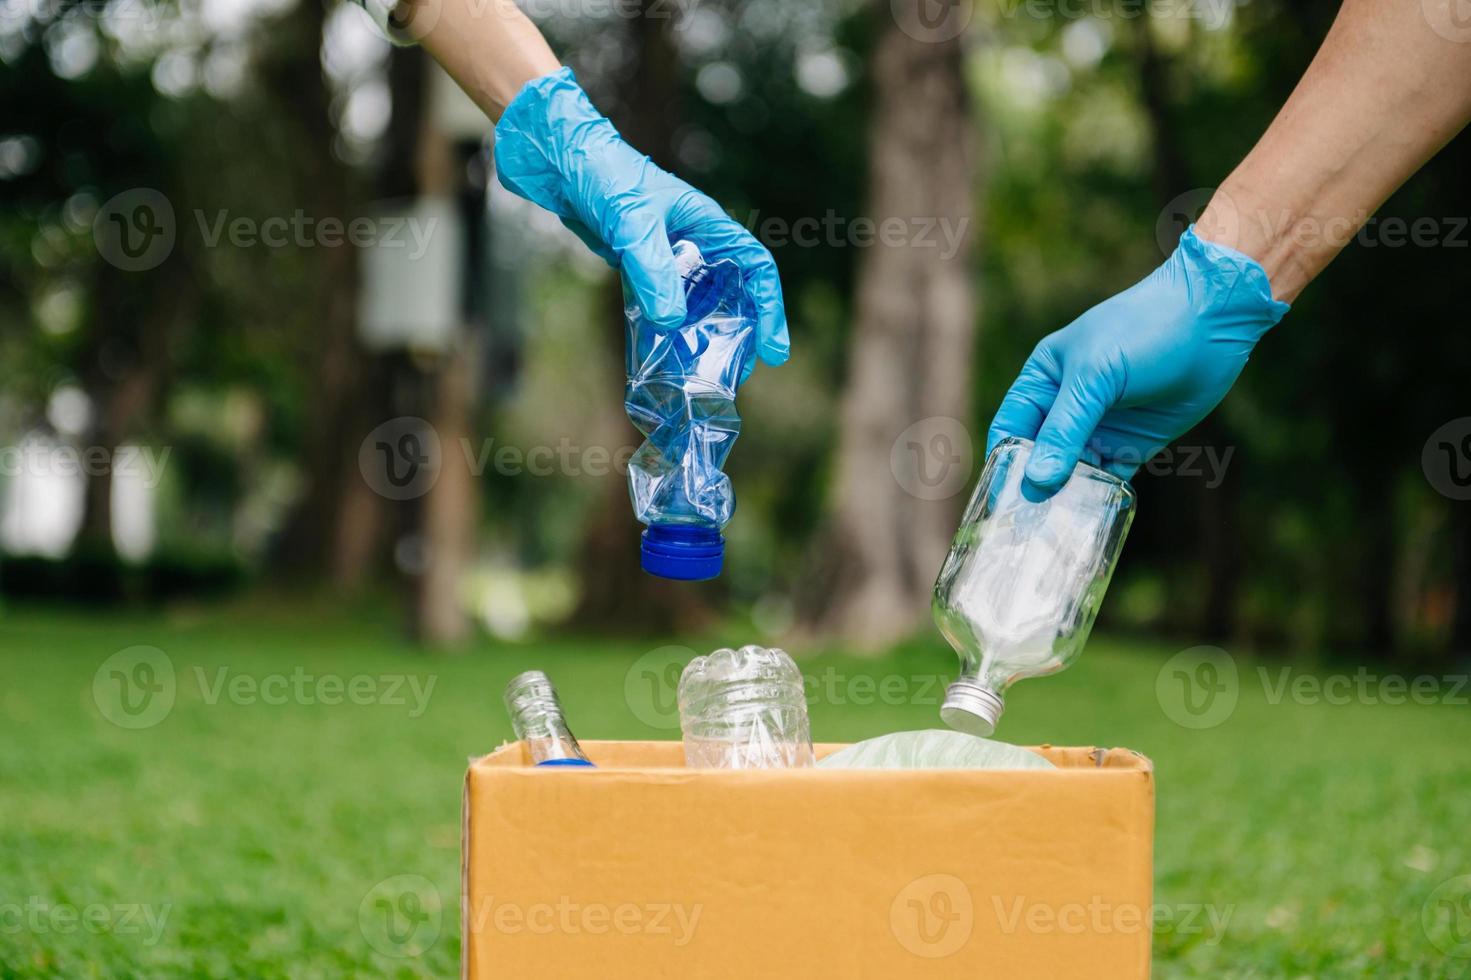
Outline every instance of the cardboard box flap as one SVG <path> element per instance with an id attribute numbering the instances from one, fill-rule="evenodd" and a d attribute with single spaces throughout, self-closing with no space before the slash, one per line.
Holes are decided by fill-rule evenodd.
<path id="1" fill-rule="evenodd" d="M 583 749 L 598 767 L 606 769 L 685 769 L 682 743 L 678 741 L 608 741 L 582 741 Z M 1045 745 L 1027 747 L 1046 758 L 1059 768 L 1070 769 L 1100 768 L 1151 771 L 1152 763 L 1142 755 L 1126 748 L 1058 747 Z M 514 768 L 531 766 L 531 760 L 523 742 L 505 743 L 491 753 L 473 762 L 472 767 Z M 842 743 L 818 743 L 814 747 L 818 759 L 847 746 Z"/>

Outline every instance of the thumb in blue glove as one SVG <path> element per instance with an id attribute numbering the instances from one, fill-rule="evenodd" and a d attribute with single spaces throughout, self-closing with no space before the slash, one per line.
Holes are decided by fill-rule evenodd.
<path id="1" fill-rule="evenodd" d="M 496 127 L 494 155 L 500 182 L 514 193 L 553 212 L 593 250 L 620 271 L 629 290 L 647 318 L 658 330 L 680 328 L 686 316 L 684 293 L 670 242 L 685 238 L 695 243 L 708 261 L 731 259 L 738 265 L 757 309 L 757 354 L 766 364 L 779 365 L 788 358 L 790 343 L 777 268 L 768 250 L 706 195 L 658 167 L 622 139 L 609 121 L 595 110 L 568 67 L 527 83 L 509 104 Z"/>
<path id="2" fill-rule="evenodd" d="M 1288 304 L 1274 300 L 1266 272 L 1254 259 L 1227 247 L 1198 238 L 1192 225 L 1168 260 L 1144 280 L 1087 311 L 1070 325 L 1044 338 L 1032 353 L 1002 403 L 989 430 L 987 452 L 1008 435 L 1036 440 L 1024 477 L 1044 497 L 1063 487 L 1081 458 L 1127 480 L 1149 458 L 1204 418 L 1224 397 L 1241 372 L 1258 340 L 1288 311 Z"/>

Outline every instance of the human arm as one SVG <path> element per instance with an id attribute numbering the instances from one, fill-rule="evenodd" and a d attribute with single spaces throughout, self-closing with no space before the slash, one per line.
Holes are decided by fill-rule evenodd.
<path id="1" fill-rule="evenodd" d="M 1471 44 L 1453 41 L 1432 27 L 1435 0 L 1422 4 L 1400 0 L 1347 0 L 1315 59 L 1267 132 L 1220 188 L 1174 254 L 1150 276 L 1043 340 L 1028 359 L 991 425 L 987 450 L 1008 434 L 1037 440 L 1025 475 L 1043 492 L 1059 489 L 1080 457 L 1127 478 L 1149 457 L 1196 424 L 1226 396 L 1260 337 L 1282 317 L 1291 301 L 1353 237 L 1376 207 L 1471 119 Z"/>
<path id="2" fill-rule="evenodd" d="M 1458 41 L 1444 36 L 1455 0 L 1414 1 L 1346 0 L 1316 57 L 1263 137 L 1221 186 L 1196 225 L 1199 235 L 1250 255 L 1265 267 L 1276 297 L 1290 303 L 1353 238 L 1368 218 L 1399 186 L 1471 120 L 1471 31 Z M 1442 18 L 1436 6 L 1448 6 Z"/>
<path id="3" fill-rule="evenodd" d="M 688 237 L 709 260 L 730 259 L 740 267 L 757 309 L 757 355 L 774 366 L 786 361 L 790 344 L 778 272 L 769 251 L 709 197 L 657 166 L 621 138 L 612 124 L 596 110 L 569 70 L 562 68 L 539 31 L 510 0 L 402 0 L 389 19 L 399 39 L 417 40 L 496 124 L 495 157 L 498 180 L 511 191 L 555 213 L 594 251 L 620 272 L 630 292 L 654 327 L 671 330 L 682 324 L 686 313 L 683 287 L 675 266 L 671 241 Z"/>
<path id="4" fill-rule="evenodd" d="M 511 0 L 402 0 L 393 11 L 391 23 L 399 37 L 415 40 L 438 62 L 492 122 L 498 122 L 509 103 L 526 83 L 554 72 L 562 66 L 539 30 Z"/>

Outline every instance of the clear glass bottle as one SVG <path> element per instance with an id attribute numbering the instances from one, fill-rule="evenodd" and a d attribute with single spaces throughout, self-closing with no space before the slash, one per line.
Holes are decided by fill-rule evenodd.
<path id="1" fill-rule="evenodd" d="M 1023 490 L 1023 474 L 1033 443 L 1011 437 L 998 444 L 989 457 L 935 585 L 932 606 L 934 622 L 960 657 L 960 677 L 948 687 L 940 713 L 952 728 L 982 736 L 992 735 L 1003 710 L 1006 690 L 1017 680 L 1059 672 L 1077 658 L 1085 644 L 1134 516 L 1135 494 L 1128 482 L 1081 462 L 1067 484 L 1050 498 L 1034 501 L 1035 491 Z"/>
<path id="2" fill-rule="evenodd" d="M 748 645 L 736 650 L 724 648 L 689 662 L 681 677 L 678 695 L 686 762 L 689 768 L 775 768 L 813 766 L 814 760 L 802 675 L 793 660 L 782 650 Z"/>
<path id="3" fill-rule="evenodd" d="M 734 393 L 754 367 L 756 312 L 738 264 L 728 259 L 707 263 L 696 245 L 688 241 L 673 242 L 676 266 L 683 280 L 687 312 L 684 325 L 674 330 L 655 330 L 646 323 L 637 304 L 626 304 L 626 413 L 646 440 L 629 461 L 629 488 L 635 515 L 647 528 L 641 538 L 641 566 L 650 573 L 671 579 L 700 580 L 717 577 L 723 564 L 724 540 L 721 531 L 734 513 L 734 492 L 722 467 L 741 429 Z"/>
<path id="4" fill-rule="evenodd" d="M 525 742 L 535 765 L 568 766 L 591 766 L 566 722 L 556 691 L 545 673 L 533 670 L 518 675 L 509 682 L 504 693 L 504 700 L 516 737 Z"/>

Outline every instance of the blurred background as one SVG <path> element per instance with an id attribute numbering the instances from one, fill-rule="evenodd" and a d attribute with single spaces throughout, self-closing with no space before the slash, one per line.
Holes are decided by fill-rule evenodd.
<path id="1" fill-rule="evenodd" d="M 414 636 L 451 647 L 477 632 L 515 639 L 543 625 L 639 632 L 736 615 L 770 638 L 795 633 L 881 648 L 924 624 L 929 586 L 981 459 L 989 415 L 1037 340 L 1153 268 L 1271 118 L 1322 38 L 1336 5 L 1265 0 L 1073 10 L 1042 1 L 944 8 L 934 24 L 861 2 L 640 3 L 528 7 L 599 104 L 634 144 L 711 194 L 771 248 L 781 268 L 796 353 L 787 368 L 759 371 L 739 401 L 747 425 L 729 466 L 739 497 L 727 575 L 713 587 L 671 588 L 635 573 L 637 535 L 619 466 L 638 439 L 620 409 L 622 331 L 618 280 L 555 222 L 492 181 L 488 126 L 419 49 L 393 49 L 354 6 L 244 0 L 190 2 L 9 0 L 0 21 L 5 115 L 0 141 L 0 436 L 3 440 L 0 587 L 5 596 L 133 605 L 271 586 L 394 596 Z M 1455 288 L 1467 254 L 1466 142 L 1459 139 L 1401 191 L 1269 338 L 1225 405 L 1138 479 L 1142 508 L 1103 625 L 1205 640 L 1427 659 L 1471 649 L 1471 517 L 1421 463 L 1470 467 L 1429 444 L 1463 409 L 1468 337 Z M 424 442 L 428 471 L 404 488 L 376 479 L 384 433 Z"/>
<path id="2" fill-rule="evenodd" d="M 506 734 L 497 691 L 516 668 L 549 667 L 583 736 L 674 737 L 639 708 L 631 678 L 719 642 L 782 643 L 816 672 L 913 678 L 953 672 L 954 658 L 928 626 L 929 589 L 981 463 L 989 418 L 1033 344 L 1158 265 L 1287 96 L 1327 30 L 1337 4 L 1288 0 L 1118 1 L 528 0 L 524 7 L 630 142 L 711 195 L 772 249 L 781 271 L 794 349 L 788 366 L 758 369 L 737 400 L 745 426 L 727 465 L 739 498 L 721 580 L 681 586 L 643 576 L 622 464 L 639 440 L 622 412 L 622 301 L 617 278 L 550 217 L 495 184 L 488 125 L 419 49 L 392 47 L 357 6 L 313 0 L 0 0 L 0 719 L 16 734 L 1 751 L 0 860 L 0 893 L 99 896 L 178 906 L 165 944 L 86 946 L 52 934 L 0 934 L 0 965 L 15 975 L 145 975 L 319 975 L 452 973 L 460 764 Z M 1019 688 L 1003 738 L 1135 746 L 1161 765 L 1160 895 L 1240 904 L 1232 945 L 1156 932 L 1165 967 L 1206 976 L 1444 976 L 1415 916 L 1438 881 L 1471 868 L 1464 840 L 1465 707 L 1450 707 L 1471 653 L 1471 347 L 1464 302 L 1471 145 L 1460 137 L 1404 186 L 1271 333 L 1222 407 L 1136 478 L 1140 510 L 1088 655 L 1065 675 Z M 384 707 L 219 700 L 213 670 L 289 676 L 302 670 L 408 672 L 441 681 L 425 721 Z M 443 939 L 398 960 L 356 930 L 357 903 L 374 882 L 404 871 L 436 881 L 446 906 Z M 1247 665 L 1438 678 L 1437 706 L 1281 702 Z M 1202 727 L 1165 705 L 1161 663 L 1197 644 L 1219 645 L 1242 671 L 1242 708 Z M 141 727 L 108 713 L 99 661 L 140 642 L 164 651 L 172 708 Z M 812 708 L 820 739 L 938 724 L 918 693 L 880 712 L 829 697 Z M 1333 874 L 1305 880 L 1295 862 L 1315 848 Z"/>

